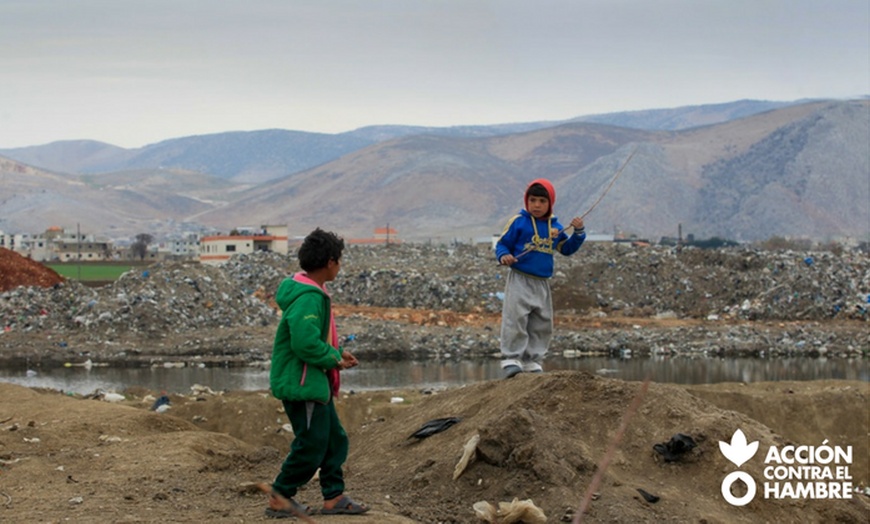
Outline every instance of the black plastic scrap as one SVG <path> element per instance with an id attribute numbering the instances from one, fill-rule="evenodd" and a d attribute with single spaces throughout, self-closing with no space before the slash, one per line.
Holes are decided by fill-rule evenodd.
<path id="1" fill-rule="evenodd" d="M 637 490 L 645 500 L 649 503 L 655 503 L 659 501 L 660 497 L 652 494 L 638 487 Z"/>
<path id="2" fill-rule="evenodd" d="M 407 438 L 412 438 L 423 439 L 447 429 L 462 420 L 461 418 L 453 417 L 448 417 L 446 418 L 440 418 L 431 420 L 425 423 L 415 432 Z"/>
<path id="3" fill-rule="evenodd" d="M 694 449 L 697 445 L 692 437 L 681 433 L 677 433 L 666 443 L 654 444 L 653 449 L 664 457 L 665 462 L 671 462 L 679 460 L 681 455 Z"/>

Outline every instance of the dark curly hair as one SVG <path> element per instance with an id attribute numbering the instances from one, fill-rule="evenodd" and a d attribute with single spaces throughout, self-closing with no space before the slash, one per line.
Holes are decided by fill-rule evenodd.
<path id="1" fill-rule="evenodd" d="M 327 267 L 329 260 L 340 261 L 344 247 L 344 241 L 334 233 L 325 231 L 319 228 L 315 228 L 304 240 L 298 251 L 297 256 L 302 270 L 308 272 Z"/>

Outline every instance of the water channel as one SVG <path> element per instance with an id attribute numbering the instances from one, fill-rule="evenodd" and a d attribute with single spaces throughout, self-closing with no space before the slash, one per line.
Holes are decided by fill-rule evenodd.
<path id="1" fill-rule="evenodd" d="M 642 380 L 648 377 L 655 382 L 685 384 L 702 384 L 730 382 L 797 381 L 831 379 L 870 381 L 870 360 L 861 358 L 852 359 L 819 357 L 771 358 L 665 357 L 621 358 L 603 357 L 550 358 L 545 363 L 545 370 L 580 370 L 625 380 Z M 46 388 L 88 395 L 98 389 L 121 392 L 128 387 L 137 386 L 170 393 L 189 393 L 192 385 L 199 384 L 216 390 L 267 390 L 269 381 L 269 370 L 259 367 L 201 367 L 196 365 L 181 367 L 160 366 L 139 368 L 94 366 L 89 369 L 82 367 L 33 368 L 0 368 L 0 382 L 9 382 L 29 387 Z M 501 378 L 498 360 L 486 359 L 470 361 L 389 361 L 363 362 L 359 367 L 342 372 L 342 391 L 414 388 L 436 389 Z"/>

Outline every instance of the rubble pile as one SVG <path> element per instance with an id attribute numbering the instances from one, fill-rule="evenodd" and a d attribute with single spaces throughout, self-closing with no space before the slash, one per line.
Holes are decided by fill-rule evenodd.
<path id="1" fill-rule="evenodd" d="M 19 287 L 0 295 L 0 321 L 7 330 L 42 331 L 61 332 L 75 330 L 82 330 L 107 336 L 127 332 L 155 335 L 186 332 L 204 328 L 268 325 L 276 319 L 275 311 L 250 291 L 239 285 L 223 269 L 192 263 L 165 262 L 153 265 L 144 270 L 127 271 L 113 284 L 93 289 L 71 281 L 53 288 Z"/>
<path id="2" fill-rule="evenodd" d="M 570 285 L 581 286 L 600 310 L 634 316 L 673 314 L 679 317 L 707 318 L 714 320 L 723 317 L 750 320 L 778 320 L 867 319 L 870 296 L 870 257 L 862 253 L 849 253 L 837 256 L 826 252 L 766 252 L 746 249 L 716 250 L 689 249 L 681 251 L 661 249 L 626 250 L 617 248 L 603 249 L 595 246 L 579 265 L 574 265 L 570 271 Z"/>
<path id="3" fill-rule="evenodd" d="M 574 257 L 557 257 L 552 286 L 557 318 L 629 319 L 629 325 L 603 325 L 593 329 L 560 322 L 554 334 L 553 351 L 672 354 L 681 352 L 795 354 L 838 352 L 857 355 L 870 349 L 870 334 L 860 326 L 870 320 L 870 257 L 864 253 L 768 252 L 749 249 L 699 250 L 588 243 Z M 219 268 L 196 263 L 167 262 L 128 272 L 111 285 L 92 289 L 71 281 L 45 288 L 23 279 L 20 286 L 0 294 L 0 326 L 4 331 L 86 336 L 90 344 L 104 344 L 126 333 L 150 338 L 181 334 L 174 342 L 179 353 L 190 354 L 210 349 L 222 354 L 249 351 L 266 354 L 270 348 L 272 327 L 279 317 L 273 296 L 281 280 L 299 269 L 295 254 L 258 253 L 236 256 Z M 328 285 L 335 304 L 415 309 L 432 317 L 434 309 L 496 319 L 502 305 L 506 268 L 496 264 L 490 246 L 444 246 L 395 244 L 376 246 L 346 246 L 340 275 Z M 415 356 L 441 358 L 491 355 L 498 350 L 498 325 L 458 322 L 407 323 L 384 314 L 383 318 L 352 314 L 338 320 L 345 344 L 379 357 Z M 686 320 L 667 328 L 628 327 L 634 318 Z M 237 335 L 218 335 L 204 328 L 226 328 Z M 252 327 L 263 327 L 265 335 L 251 333 Z"/>
<path id="4" fill-rule="evenodd" d="M 556 272 L 551 282 L 556 310 L 630 316 L 672 315 L 677 318 L 732 318 L 750 320 L 780 320 L 867 319 L 870 296 L 870 256 L 860 253 L 849 253 L 837 256 L 823 252 L 768 252 L 746 249 L 717 250 L 654 248 L 635 248 L 624 245 L 588 243 L 573 257 L 556 256 Z M 454 249 L 425 246 L 392 245 L 366 248 L 351 247 L 338 278 L 329 286 L 337 303 L 360 305 L 453 310 L 463 312 L 497 312 L 501 310 L 506 269 L 496 264 L 490 248 L 464 246 Z"/>
<path id="5" fill-rule="evenodd" d="M 801 356 L 850 358 L 870 356 L 870 332 L 858 326 L 820 323 L 789 323 L 769 325 L 756 323 L 732 325 L 719 322 L 710 322 L 700 326 L 671 327 L 630 325 L 622 327 L 584 327 L 556 326 L 550 346 L 551 354 L 570 358 L 593 354 L 624 358 L 645 355 L 669 356 L 690 355 L 719 356 Z M 396 323 L 349 317 L 339 320 L 339 331 L 346 338 L 341 344 L 366 360 L 381 358 L 393 359 L 410 358 L 423 360 L 460 359 L 498 356 L 499 340 L 498 326 L 491 327 L 414 325 L 409 330 Z"/>
<path id="6" fill-rule="evenodd" d="M 273 296 L 280 282 L 289 275 L 299 270 L 297 260 L 272 252 L 259 251 L 251 254 L 242 254 L 234 256 L 220 267 L 226 274 L 226 278 L 246 293 L 261 296 Z"/>

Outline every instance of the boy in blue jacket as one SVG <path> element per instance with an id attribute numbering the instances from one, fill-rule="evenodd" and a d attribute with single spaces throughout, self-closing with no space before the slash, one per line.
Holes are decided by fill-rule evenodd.
<path id="1" fill-rule="evenodd" d="M 585 241 L 586 235 L 582 218 L 574 217 L 569 224 L 575 231 L 569 236 L 553 214 L 556 194 L 552 184 L 547 179 L 535 179 L 528 185 L 524 197 L 525 208 L 517 215 L 510 219 L 496 245 L 496 257 L 500 264 L 510 266 L 507 278 L 503 307 L 500 340 L 502 358 L 501 365 L 505 379 L 523 372 L 539 373 L 543 371 L 541 364 L 548 349 L 553 329 L 553 308 L 549 280 L 553 273 L 555 251 L 567 256 L 576 252 Z"/>
<path id="2" fill-rule="evenodd" d="M 282 518 L 314 513 L 311 508 L 293 499 L 299 488 L 307 483 L 320 470 L 319 480 L 324 502 L 320 514 L 360 514 L 369 509 L 343 494 L 345 489 L 342 468 L 348 453 L 348 437 L 337 415 L 333 400 L 339 389 L 339 370 L 355 366 L 359 363 L 351 353 L 339 347 L 329 295 L 324 284 L 335 279 L 339 270 L 344 241 L 332 233 L 317 228 L 305 238 L 297 254 L 302 271 L 282 281 L 276 293 L 276 300 L 283 313 L 274 338 L 270 375 L 270 385 L 273 396 L 281 400 L 294 432 L 291 449 L 272 485 L 261 484 L 261 489 L 269 494 L 269 506 L 266 510 L 267 517 Z"/>

